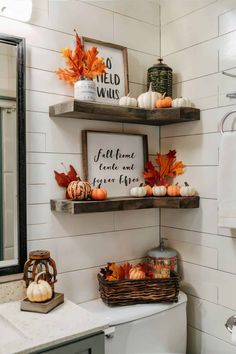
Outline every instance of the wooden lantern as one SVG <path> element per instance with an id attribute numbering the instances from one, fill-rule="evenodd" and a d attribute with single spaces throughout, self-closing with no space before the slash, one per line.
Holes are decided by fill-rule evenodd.
<path id="1" fill-rule="evenodd" d="M 24 268 L 24 276 L 23 278 L 25 282 L 27 287 L 33 281 L 34 281 L 36 274 L 40 272 L 45 271 L 45 274 L 42 275 L 44 280 L 46 280 L 51 286 L 53 290 L 54 288 L 54 284 L 57 280 L 56 278 L 57 274 L 57 270 L 55 261 L 50 257 L 50 252 L 45 250 L 37 250 L 35 251 L 31 251 L 29 254 L 29 260 L 25 263 Z"/>

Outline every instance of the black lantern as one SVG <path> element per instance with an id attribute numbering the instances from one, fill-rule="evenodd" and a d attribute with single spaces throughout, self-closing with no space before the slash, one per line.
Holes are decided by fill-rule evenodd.
<path id="1" fill-rule="evenodd" d="M 167 97 L 172 97 L 172 69 L 167 65 L 163 63 L 163 59 L 161 58 L 157 60 L 159 61 L 159 63 L 154 65 L 148 69 L 147 78 L 147 88 L 148 90 L 151 82 L 152 86 L 152 90 L 160 93 L 163 94 L 165 93 Z"/>

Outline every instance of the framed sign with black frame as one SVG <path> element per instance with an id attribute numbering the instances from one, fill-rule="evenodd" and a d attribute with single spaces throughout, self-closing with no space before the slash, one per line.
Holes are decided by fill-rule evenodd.
<path id="1" fill-rule="evenodd" d="M 135 186 L 137 186 L 144 182 L 143 174 L 146 163 L 148 159 L 148 150 L 147 135 L 124 133 L 84 130 L 82 133 L 83 165 L 85 173 L 85 178 L 93 187 L 98 186 L 104 187 L 108 193 L 108 197 L 126 197 L 130 195 L 130 189 Z"/>
<path id="2" fill-rule="evenodd" d="M 107 66 L 106 73 L 100 76 L 95 79 L 96 83 L 97 97 L 96 101 L 103 103 L 118 104 L 120 98 L 128 94 L 129 90 L 128 79 L 128 63 L 127 48 L 122 46 L 86 37 L 82 37 L 83 44 L 85 49 L 93 47 L 97 47 L 99 53 L 99 57 L 103 57 L 106 65 Z"/>

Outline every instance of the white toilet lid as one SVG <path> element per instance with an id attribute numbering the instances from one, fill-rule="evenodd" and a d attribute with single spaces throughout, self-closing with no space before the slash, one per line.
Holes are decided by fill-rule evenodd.
<path id="1" fill-rule="evenodd" d="M 120 324 L 128 322 L 146 317 L 165 311 L 167 311 L 177 306 L 184 305 L 187 301 L 187 295 L 180 291 L 177 303 L 168 304 L 162 303 L 145 304 L 141 304 L 126 306 L 122 306 L 110 307 L 105 304 L 101 299 L 97 299 L 92 301 L 83 303 L 79 305 L 88 311 L 92 313 L 96 313 L 105 317 L 108 321 L 110 326 L 114 326 Z"/>

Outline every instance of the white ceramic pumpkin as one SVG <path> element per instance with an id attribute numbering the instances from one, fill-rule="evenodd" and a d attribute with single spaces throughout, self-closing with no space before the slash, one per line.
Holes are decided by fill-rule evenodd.
<path id="1" fill-rule="evenodd" d="M 185 181 L 184 187 L 183 185 L 180 189 L 180 195 L 183 196 L 194 196 L 196 194 L 196 190 L 186 182 Z"/>
<path id="2" fill-rule="evenodd" d="M 192 105 L 191 101 L 187 98 L 179 97 L 181 98 L 177 98 L 173 100 L 172 101 L 172 107 L 192 107 Z"/>
<path id="3" fill-rule="evenodd" d="M 27 291 L 27 298 L 32 302 L 43 302 L 51 299 L 53 294 L 52 288 L 51 288 L 50 284 L 46 281 L 39 279 L 40 275 L 41 275 L 46 272 L 45 271 L 37 274 L 34 281 L 28 286 Z"/>
<path id="4" fill-rule="evenodd" d="M 140 95 L 139 96 L 137 100 L 138 100 L 138 107 L 146 109 L 150 109 L 150 110 L 155 108 L 155 104 L 157 100 L 158 99 L 162 97 L 162 96 L 160 93 L 152 91 L 151 82 L 149 88 L 149 89 L 147 92 Z"/>
<path id="5" fill-rule="evenodd" d="M 155 186 L 157 185 L 153 186 L 152 190 L 153 192 L 153 196 L 165 196 L 167 192 L 166 187 L 164 186 Z"/>
<path id="6" fill-rule="evenodd" d="M 147 191 L 146 190 L 143 186 L 139 186 L 131 188 L 130 193 L 131 196 L 136 197 L 142 197 L 146 196 Z"/>
<path id="7" fill-rule="evenodd" d="M 130 97 L 130 93 L 127 94 L 129 95 L 121 97 L 119 101 L 119 105 L 124 106 L 137 107 L 137 102 L 136 98 Z"/>

